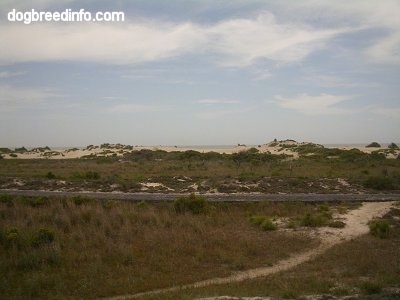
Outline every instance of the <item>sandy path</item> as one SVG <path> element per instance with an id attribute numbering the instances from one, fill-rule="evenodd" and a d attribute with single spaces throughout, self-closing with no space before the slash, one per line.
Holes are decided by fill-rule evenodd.
<path id="1" fill-rule="evenodd" d="M 351 211 L 341 217 L 346 224 L 343 229 L 327 228 L 319 228 L 315 233 L 320 237 L 321 241 L 320 246 L 311 250 L 302 253 L 296 254 L 286 259 L 279 261 L 274 265 L 269 267 L 262 267 L 245 271 L 239 272 L 227 277 L 215 278 L 180 286 L 174 286 L 169 288 L 154 290 L 146 292 L 129 295 L 118 296 L 106 299 L 113 300 L 132 299 L 147 295 L 154 295 L 168 292 L 177 291 L 183 289 L 202 287 L 217 284 L 223 284 L 242 281 L 259 277 L 264 277 L 272 274 L 290 269 L 321 254 L 336 244 L 347 241 L 369 232 L 368 222 L 373 219 L 382 216 L 389 211 L 394 202 L 369 202 L 364 204 L 359 208 Z"/>

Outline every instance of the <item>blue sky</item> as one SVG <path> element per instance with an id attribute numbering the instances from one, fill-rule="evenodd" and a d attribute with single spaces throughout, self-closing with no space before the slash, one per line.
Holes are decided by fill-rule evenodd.
<path id="1" fill-rule="evenodd" d="M 262 144 L 275 138 L 328 143 L 400 142 L 400 1 L 393 0 L 377 1 L 373 0 L 331 1 L 192 0 L 92 1 L 52 0 L 16 1 L 6 0 L 0 3 L 0 146 L 81 146 L 106 142 L 139 145 L 185 145 Z M 14 8 L 21 11 L 32 10 L 58 11 L 84 9 L 91 12 L 110 10 L 125 12 L 125 22 L 81 22 L 71 23 L 41 22 L 28 25 L 7 21 L 7 13 Z"/>

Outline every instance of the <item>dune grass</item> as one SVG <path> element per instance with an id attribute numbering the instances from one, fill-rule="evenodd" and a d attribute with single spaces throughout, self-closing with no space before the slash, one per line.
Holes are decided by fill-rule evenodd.
<path id="1" fill-rule="evenodd" d="M 273 296 L 287 298 L 295 298 L 306 295 L 327 294 L 342 296 L 358 294 L 364 297 L 373 294 L 379 294 L 386 287 L 400 287 L 400 209 L 396 208 L 381 219 L 390 224 L 390 232 L 384 239 L 377 237 L 372 233 L 335 246 L 313 260 L 309 261 L 290 270 L 263 278 L 232 284 L 210 286 L 205 288 L 193 289 L 172 293 L 162 294 L 162 299 L 193 299 L 199 297 L 208 297 L 222 295 L 227 295 L 239 297 Z M 397 295 L 385 297 L 378 295 L 374 299 L 398 299 Z M 146 296 L 139 299 L 159 299 L 158 296 Z"/>
<path id="2" fill-rule="evenodd" d="M 89 299 L 144 291 L 164 287 L 194 282 L 199 280 L 228 275 L 236 271 L 271 264 L 293 253 L 314 247 L 319 243 L 299 232 L 265 231 L 252 225 L 249 217 L 256 214 L 270 216 L 299 218 L 308 212 L 315 210 L 314 206 L 301 203 L 274 203 L 208 204 L 206 213 L 176 212 L 173 203 L 163 203 L 149 204 L 143 201 L 137 204 L 110 200 L 105 202 L 80 197 L 71 199 L 28 198 L 0 196 L 0 294 L 6 299 L 36 298 L 44 299 L 55 298 L 59 299 L 82 298 Z"/>
<path id="3" fill-rule="evenodd" d="M 362 185 L 366 188 L 379 190 L 394 189 L 400 189 L 400 159 L 386 159 L 380 154 L 367 154 L 357 151 L 344 151 L 336 149 L 318 149 L 312 148 L 312 155 L 306 151 L 298 160 L 291 160 L 284 156 L 248 152 L 230 155 L 214 153 L 201 153 L 194 151 L 171 153 L 160 151 L 139 151 L 120 157 L 94 157 L 90 159 L 49 160 L 43 159 L 20 160 L 16 159 L 2 159 L 0 165 L 0 184 L 17 178 L 30 180 L 29 186 L 24 187 L 34 189 L 43 186 L 47 188 L 56 188 L 73 186 L 87 188 L 104 188 L 110 185 L 114 185 L 121 191 L 134 191 L 140 189 L 140 182 L 150 181 L 162 183 L 177 190 L 188 187 L 194 183 L 200 186 L 204 183 L 211 188 L 216 188 L 221 192 L 241 191 L 231 185 L 233 179 L 249 184 L 258 182 L 266 177 L 274 177 L 283 180 L 279 187 L 287 192 L 306 191 L 312 189 L 310 180 L 317 180 L 323 178 L 345 178 L 351 183 Z M 66 181 L 65 185 L 57 186 L 56 180 Z M 188 176 L 190 180 L 176 180 Z M 267 187 L 258 191 L 269 191 Z"/>

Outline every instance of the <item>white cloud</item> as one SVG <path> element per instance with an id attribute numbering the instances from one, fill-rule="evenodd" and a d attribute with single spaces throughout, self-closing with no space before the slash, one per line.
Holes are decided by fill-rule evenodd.
<path id="1" fill-rule="evenodd" d="M 354 96 L 341 96 L 326 94 L 323 93 L 318 96 L 313 96 L 306 94 L 301 94 L 295 97 L 289 98 L 283 97 L 279 95 L 275 96 L 278 105 L 284 108 L 288 109 L 292 109 L 307 115 L 335 114 L 343 114 L 350 113 L 351 110 L 336 106 L 341 103 L 352 99 Z"/>
<path id="2" fill-rule="evenodd" d="M 391 64 L 400 64 L 400 29 L 397 33 L 389 35 L 384 38 L 379 40 L 378 43 L 367 48 L 365 52 L 372 61 L 380 63 Z"/>
<path id="3" fill-rule="evenodd" d="M 400 64 L 400 19 L 399 15 L 400 7 L 400 1 L 396 0 L 387 0 L 383 1 L 369 0 L 354 0 L 350 1 L 344 0 L 327 1 L 305 0 L 301 0 L 287 5 L 287 2 L 280 2 L 280 6 L 286 4 L 292 14 L 298 17 L 302 15 L 305 19 L 314 18 L 318 14 L 326 23 L 333 24 L 340 24 L 348 26 L 350 24 L 353 28 L 358 27 L 361 29 L 370 30 L 380 29 L 386 32 L 380 33 L 380 37 L 370 41 L 370 44 L 360 51 L 372 62 L 390 64 Z"/>
<path id="4" fill-rule="evenodd" d="M 213 27 L 208 30 L 211 36 L 212 46 L 213 50 L 224 55 L 223 64 L 230 66 L 246 66 L 254 63 L 259 59 L 268 59 L 274 61 L 286 63 L 301 61 L 313 52 L 325 46 L 328 40 L 341 33 L 346 32 L 346 29 L 318 30 L 298 24 L 279 24 L 271 13 L 263 13 L 255 19 L 235 19 L 222 22 Z"/>
<path id="5" fill-rule="evenodd" d="M 0 73 L 0 78 L 7 78 L 19 76 L 26 74 L 26 72 L 13 72 L 7 71 L 3 71 L 1 72 Z"/>
<path id="6" fill-rule="evenodd" d="M 200 99 L 202 100 L 198 100 L 197 103 L 202 104 L 210 105 L 219 104 L 240 104 L 241 102 L 236 100 L 232 100 L 218 99 Z"/>
<path id="7" fill-rule="evenodd" d="M 119 23 L 71 23 L 67 24 L 53 23 L 38 23 L 29 25 L 8 23 L 0 27 L 0 64 L 8 64 L 33 61 L 90 61 L 108 64 L 126 64 L 150 61 L 155 61 L 191 53 L 201 54 L 206 53 L 217 54 L 221 63 L 228 66 L 247 66 L 253 64 L 260 59 L 265 59 L 283 63 L 288 63 L 300 61 L 315 51 L 325 46 L 329 40 L 337 35 L 347 31 L 349 29 L 334 29 L 320 30 L 298 24 L 284 23 L 278 23 L 272 13 L 263 13 L 254 19 L 232 19 L 208 26 L 191 23 L 175 23 L 148 21 L 142 21 Z"/>
<path id="8" fill-rule="evenodd" d="M 113 106 L 109 111 L 113 113 L 141 113 L 150 112 L 163 111 L 167 109 L 167 107 L 166 106 L 156 105 L 133 104 L 120 104 Z"/>
<path id="9" fill-rule="evenodd" d="M 203 38 L 200 30 L 190 23 L 174 24 L 139 23 L 135 24 L 117 24 L 99 23 L 89 24 L 76 23 L 67 25 L 45 24 L 35 24 L 31 25 L 15 24 L 0 27 L 0 38 L 2 42 L 0 48 L 0 63 L 5 64 L 34 61 L 55 61 L 59 60 L 74 61 L 90 61 L 109 64 L 121 64 L 142 62 L 163 59 L 189 52 L 197 47 Z"/>

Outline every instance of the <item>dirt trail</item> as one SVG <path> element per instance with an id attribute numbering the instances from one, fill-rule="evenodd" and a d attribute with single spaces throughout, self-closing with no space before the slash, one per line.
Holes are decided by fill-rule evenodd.
<path id="1" fill-rule="evenodd" d="M 333 246 L 339 243 L 350 240 L 364 234 L 368 233 L 369 229 L 367 223 L 373 219 L 382 216 L 389 211 L 394 202 L 369 202 L 364 204 L 359 208 L 351 211 L 345 215 L 340 216 L 347 225 L 342 229 L 328 228 L 323 228 L 317 229 L 315 233 L 321 240 L 320 246 L 311 250 L 301 253 L 295 254 L 287 259 L 279 261 L 274 265 L 269 267 L 264 267 L 238 272 L 230 276 L 205 280 L 181 286 L 175 286 L 168 288 L 154 290 L 146 292 L 129 295 L 125 295 L 108 298 L 106 299 L 113 300 L 132 299 L 147 295 L 154 295 L 184 289 L 194 288 L 217 284 L 223 284 L 242 281 L 266 276 L 292 268 L 321 254 Z"/>

